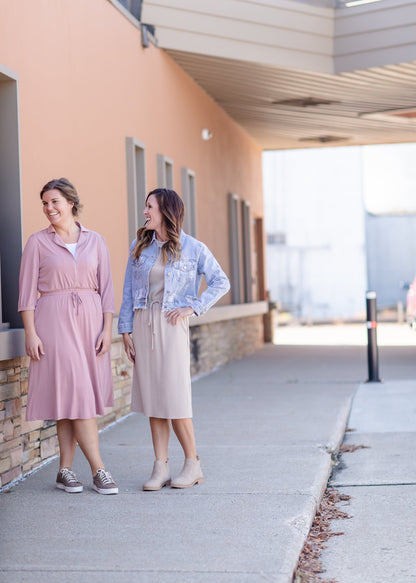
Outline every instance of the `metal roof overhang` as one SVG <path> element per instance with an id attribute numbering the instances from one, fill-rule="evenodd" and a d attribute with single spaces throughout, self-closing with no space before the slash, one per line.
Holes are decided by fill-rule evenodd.
<path id="1" fill-rule="evenodd" d="M 338 74 L 329 74 L 276 67 L 167 49 L 167 53 L 264 149 L 287 149 L 324 146 L 416 142 L 416 117 L 412 117 L 412 111 L 416 111 L 416 62 L 373 68 L 367 70 Z M 290 106 L 290 100 L 299 100 Z"/>
<path id="2" fill-rule="evenodd" d="M 412 117 L 412 111 L 416 111 L 416 3 L 412 0 L 381 0 L 352 9 L 327 7 L 340 6 L 340 2 L 309 0 L 205 0 L 143 0 L 143 20 L 155 25 L 158 44 L 264 149 L 287 149 L 334 145 L 357 145 L 416 141 L 416 117 Z"/>

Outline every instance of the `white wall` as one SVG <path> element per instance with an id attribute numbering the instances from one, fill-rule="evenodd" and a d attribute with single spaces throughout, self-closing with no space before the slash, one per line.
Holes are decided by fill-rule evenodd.
<path id="1" fill-rule="evenodd" d="M 290 307 L 295 315 L 305 318 L 319 319 L 352 318 L 361 316 L 365 310 L 366 272 L 364 215 L 361 178 L 361 152 L 359 147 L 270 152 L 265 152 L 263 156 L 265 203 L 265 226 L 267 235 L 282 232 L 286 237 L 286 245 L 267 245 L 267 261 L 268 284 L 272 299 L 282 302 L 283 307 Z"/>
<path id="2" fill-rule="evenodd" d="M 289 0 L 178 0 L 143 0 L 142 18 L 143 22 L 155 25 L 159 46 L 168 49 L 268 65 L 327 73 L 349 72 L 416 60 L 416 2 L 412 0 L 388 0 L 347 8 L 331 8 Z"/>
<path id="3" fill-rule="evenodd" d="M 142 21 L 156 26 L 157 39 L 161 48 L 278 66 L 290 67 L 329 73 L 333 71 L 333 47 L 334 9 L 300 3 L 288 0 L 195 0 L 143 0 Z"/>
<path id="4" fill-rule="evenodd" d="M 344 8 L 336 10 L 335 21 L 335 72 L 339 73 L 401 63 L 416 60 L 416 2 L 412 0 L 383 0 L 383 1 L 351 8 Z"/>
<path id="5" fill-rule="evenodd" d="M 416 214 L 416 143 L 388 144 L 368 146 L 363 146 L 363 179 L 364 199 L 367 211 L 374 214 L 392 215 L 399 215 Z"/>

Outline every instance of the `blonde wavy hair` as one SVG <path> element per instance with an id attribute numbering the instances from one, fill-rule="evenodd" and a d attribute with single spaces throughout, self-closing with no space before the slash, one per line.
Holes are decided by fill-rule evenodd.
<path id="1" fill-rule="evenodd" d="M 162 248 L 162 254 L 164 265 L 169 259 L 176 261 L 180 256 L 181 247 L 180 242 L 180 234 L 184 218 L 185 210 L 183 202 L 179 195 L 174 190 L 162 188 L 158 188 L 149 192 L 146 198 L 146 202 L 151 195 L 155 195 L 160 211 L 162 215 L 168 238 L 167 242 Z M 151 244 L 154 231 L 148 229 L 144 226 L 138 229 L 137 234 L 137 242 L 132 254 L 135 259 L 139 258 L 141 252 Z"/>

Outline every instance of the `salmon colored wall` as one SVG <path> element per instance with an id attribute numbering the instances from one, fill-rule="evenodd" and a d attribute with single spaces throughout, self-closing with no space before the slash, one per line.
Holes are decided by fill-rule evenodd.
<path id="1" fill-rule="evenodd" d="M 166 53 L 154 47 L 142 49 L 140 31 L 107 0 L 43 0 L 18 2 L 0 1 L 0 63 L 19 74 L 20 140 L 24 241 L 31 233 L 47 226 L 40 206 L 39 189 L 51 178 L 66 176 L 74 183 L 84 204 L 81 220 L 88 228 L 101 232 L 109 245 L 118 307 L 120 303 L 122 283 L 128 247 L 126 165 L 125 138 L 130 135 L 146 145 L 147 190 L 156 187 L 156 154 L 164 154 L 174 161 L 174 189 L 181 191 L 180 167 L 191 168 L 196 174 L 198 238 L 206 242 L 229 274 L 228 229 L 228 193 L 232 192 L 251 202 L 253 216 L 263 216 L 261 164 L 261 149 Z M 201 130 L 204 126 L 213 132 L 213 138 L 206 142 L 201 139 Z M 229 303 L 229 296 L 222 303 Z"/>

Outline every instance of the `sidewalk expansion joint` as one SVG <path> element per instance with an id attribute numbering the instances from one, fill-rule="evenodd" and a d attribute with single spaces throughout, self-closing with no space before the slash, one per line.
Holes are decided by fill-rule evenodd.
<path id="1" fill-rule="evenodd" d="M 204 575 L 211 574 L 223 574 L 275 576 L 275 571 L 231 570 L 233 569 L 221 570 L 216 569 L 210 570 L 205 570 L 197 569 L 193 570 L 185 569 L 153 569 L 139 568 L 101 569 L 93 567 L 65 568 L 46 567 L 6 566 L 1 568 L 1 572 L 8 573 L 63 573 L 74 574 L 98 573 L 113 574 L 117 575 L 129 573 L 143 573 L 156 574 L 160 573 L 167 574 L 200 574 Z"/>
<path id="2" fill-rule="evenodd" d="M 365 488 L 370 487 L 380 487 L 403 486 L 416 486 L 416 482 L 397 482 L 393 483 L 389 483 L 367 484 L 331 484 L 331 487 L 338 488 L 347 488 L 352 487 L 357 488 L 361 487 Z"/>

